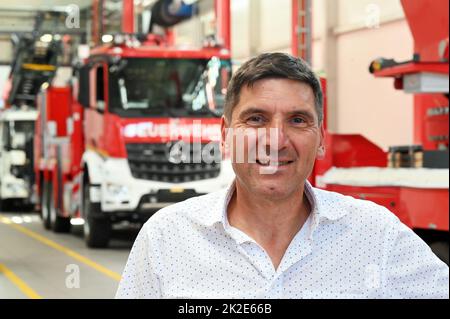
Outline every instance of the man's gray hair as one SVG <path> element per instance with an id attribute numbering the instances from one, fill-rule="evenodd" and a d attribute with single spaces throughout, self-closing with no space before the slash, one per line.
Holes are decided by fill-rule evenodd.
<path id="1" fill-rule="evenodd" d="M 285 53 L 265 53 L 257 56 L 244 63 L 233 76 L 229 84 L 225 101 L 224 112 L 225 118 L 230 121 L 234 107 L 239 103 L 241 90 L 245 86 L 250 88 L 259 80 L 271 78 L 290 79 L 304 83 L 310 86 L 313 90 L 315 101 L 315 107 L 320 125 L 323 119 L 323 94 L 320 82 L 308 64 L 304 60 Z"/>

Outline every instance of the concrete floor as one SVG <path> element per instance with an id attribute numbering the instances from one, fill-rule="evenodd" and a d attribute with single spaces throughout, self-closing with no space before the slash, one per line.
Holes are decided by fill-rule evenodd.
<path id="1" fill-rule="evenodd" d="M 127 227 L 115 227 L 109 249 L 91 249 L 87 248 L 82 237 L 82 226 L 72 226 L 72 234 L 57 234 L 44 229 L 39 216 L 35 214 L 15 213 L 4 213 L 0 214 L 0 299 L 35 298 L 113 298 L 115 294 L 120 278 L 134 240 L 138 232 L 137 228 L 131 229 Z"/>

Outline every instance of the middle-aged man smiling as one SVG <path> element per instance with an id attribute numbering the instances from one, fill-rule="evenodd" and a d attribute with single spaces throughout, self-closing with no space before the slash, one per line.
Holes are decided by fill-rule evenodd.
<path id="1" fill-rule="evenodd" d="M 245 63 L 232 78 L 228 89 L 222 126 L 223 148 L 231 153 L 236 179 L 227 190 L 198 197 L 164 208 L 157 213 L 144 225 L 131 251 L 117 294 L 117 298 L 449 298 L 449 267 L 435 256 L 423 241 L 386 209 L 373 203 L 314 188 L 307 181 L 315 160 L 323 156 L 322 93 L 319 82 L 305 62 L 286 54 L 274 53 L 260 55 Z"/>

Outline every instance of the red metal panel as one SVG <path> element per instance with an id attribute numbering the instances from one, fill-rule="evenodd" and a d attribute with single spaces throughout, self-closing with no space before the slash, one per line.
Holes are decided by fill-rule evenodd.
<path id="1" fill-rule="evenodd" d="M 448 140 L 440 141 L 432 140 L 431 136 L 441 135 L 444 136 L 448 136 L 449 134 L 448 114 L 436 117 L 427 115 L 429 109 L 437 107 L 448 106 L 448 100 L 443 94 L 421 94 L 414 96 L 414 144 L 423 145 L 424 150 L 434 150 L 438 149 L 440 143 L 448 146 L 449 142 Z"/>
<path id="2" fill-rule="evenodd" d="M 292 55 L 296 56 L 297 58 L 299 55 L 299 49 L 298 51 L 299 44 L 298 33 L 297 35 L 298 26 L 300 25 L 299 16 L 298 11 L 299 13 L 299 4 L 298 0 L 292 0 L 292 24 L 291 33 L 292 51 Z"/>
<path id="3" fill-rule="evenodd" d="M 177 58 L 196 59 L 194 58 L 203 59 L 209 59 L 213 57 L 218 57 L 224 59 L 228 59 L 231 57 L 229 52 L 225 52 L 222 50 L 215 48 L 206 48 L 199 50 L 182 50 L 175 48 L 171 48 L 151 46 L 144 46 L 137 48 L 119 47 L 110 47 L 105 46 L 97 48 L 91 50 L 92 55 L 105 55 L 126 57 L 131 58 L 131 57 L 150 58 Z"/>
<path id="4" fill-rule="evenodd" d="M 338 192 L 345 195 L 351 196 L 358 199 L 368 200 L 385 207 L 395 214 L 402 222 L 411 227 L 412 226 L 411 221 L 409 216 L 403 209 L 401 205 L 400 196 L 401 189 L 397 187 L 362 187 L 358 186 L 336 185 L 327 185 L 326 189 L 332 191 Z"/>
<path id="5" fill-rule="evenodd" d="M 328 134 L 326 141 L 326 149 L 328 156 L 332 156 L 334 166 L 339 167 L 362 167 L 367 166 L 386 167 L 387 163 L 387 154 L 382 149 L 361 135 L 357 134 Z"/>
<path id="6" fill-rule="evenodd" d="M 45 123 L 52 121 L 56 122 L 57 128 L 57 136 L 60 137 L 67 136 L 67 122 L 66 120 L 70 114 L 71 93 L 69 88 L 55 88 L 53 87 L 48 89 L 46 96 L 47 118 L 45 119 Z"/>
<path id="7" fill-rule="evenodd" d="M 433 144 L 438 144 L 439 142 L 448 146 L 449 126 L 449 117 L 447 113 L 447 115 L 443 114 L 444 115 L 428 116 L 425 120 L 425 130 L 427 133 L 428 138 Z M 440 141 L 433 140 L 433 136 L 435 140 L 437 137 L 441 137 Z M 446 138 L 444 141 L 444 136 Z"/>
<path id="8" fill-rule="evenodd" d="M 42 146 L 41 138 L 42 140 L 41 114 L 41 110 L 43 106 L 42 103 L 46 98 L 42 96 L 46 93 L 40 92 L 36 99 L 36 106 L 38 111 L 38 115 L 35 124 L 34 130 L 33 149 L 33 160 L 34 170 L 36 177 L 36 182 L 38 186 L 39 184 L 38 178 L 40 169 L 40 160 L 43 155 L 42 152 Z"/>
<path id="9" fill-rule="evenodd" d="M 71 162 L 72 170 L 72 174 L 76 174 L 80 169 L 80 164 L 84 149 L 83 126 L 83 107 L 79 103 L 75 102 L 72 105 L 73 130 L 73 133 L 70 140 L 72 152 L 72 164 Z"/>
<path id="10" fill-rule="evenodd" d="M 100 43 L 100 36 L 101 38 L 99 26 L 100 25 L 100 21 L 98 21 L 100 10 L 101 2 L 104 0 L 93 0 L 92 9 L 92 33 L 91 33 L 94 44 L 97 45 Z"/>
<path id="11" fill-rule="evenodd" d="M 360 199 L 370 200 L 385 207 L 391 211 L 404 223 L 411 228 L 416 229 L 432 229 L 444 231 L 449 231 L 449 193 L 448 189 L 428 189 L 401 187 L 364 187 L 341 185 L 327 185 L 326 190 L 334 191 Z"/>
<path id="12" fill-rule="evenodd" d="M 126 34 L 130 34 L 134 33 L 134 1 L 132 0 L 123 0 L 122 24 L 122 32 Z"/>
<path id="13" fill-rule="evenodd" d="M 353 134 L 333 134 L 325 131 L 325 147 L 326 153 L 323 159 L 316 160 L 314 168 L 309 180 L 314 185 L 316 185 L 316 176 L 324 175 L 331 167 L 342 167 L 342 168 L 371 166 L 374 167 L 387 167 L 387 153 L 370 141 L 361 135 Z"/>
<path id="14" fill-rule="evenodd" d="M 219 42 L 222 42 L 224 48 L 231 51 L 231 23 L 230 4 L 230 0 L 215 0 L 215 4 L 217 29 L 217 37 L 219 40 Z"/>
<path id="15" fill-rule="evenodd" d="M 388 67 L 379 71 L 375 71 L 374 75 L 378 77 L 402 77 L 403 75 L 410 74 L 425 72 L 444 74 L 449 74 L 449 64 L 440 62 L 441 63 L 416 63 L 410 62 L 412 63 L 408 63 L 399 65 L 392 67 Z"/>
<path id="16" fill-rule="evenodd" d="M 114 114 L 108 113 L 104 115 L 105 117 L 105 144 L 103 150 L 107 154 L 112 157 L 119 158 L 126 158 L 127 156 L 125 145 L 124 136 L 122 135 L 123 129 L 121 125 L 121 121 L 120 117 Z"/>
<path id="17" fill-rule="evenodd" d="M 439 52 L 439 48 L 441 41 L 449 38 L 449 0 L 402 0 L 402 5 L 414 39 L 415 45 L 414 52 L 420 55 L 420 60 L 425 62 L 436 61 L 440 61 L 441 59 Z"/>
<path id="18" fill-rule="evenodd" d="M 292 55 L 299 57 L 307 61 L 312 65 L 312 43 L 308 40 L 311 38 L 307 36 L 308 31 L 312 36 L 311 12 L 308 10 L 313 10 L 310 8 L 308 8 L 307 0 L 292 0 L 291 33 L 291 37 Z"/>
<path id="19" fill-rule="evenodd" d="M 401 206 L 401 210 L 407 214 L 411 222 L 410 226 L 413 228 L 426 229 L 434 229 L 444 231 L 449 231 L 449 189 L 425 189 L 405 188 L 401 188 L 400 198 Z"/>

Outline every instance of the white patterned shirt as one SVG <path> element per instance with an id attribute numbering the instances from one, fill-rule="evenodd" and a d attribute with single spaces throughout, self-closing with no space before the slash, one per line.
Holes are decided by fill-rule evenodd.
<path id="1" fill-rule="evenodd" d="M 306 182 L 305 192 L 312 208 L 311 212 L 306 222 L 291 242 L 283 257 L 279 267 L 275 269 L 267 252 L 256 242 L 243 232 L 228 223 L 227 212 L 228 203 L 235 190 L 234 183 L 229 189 L 190 199 L 161 209 L 143 226 L 133 246 L 115 298 L 337 298 L 449 298 L 449 269 L 412 230 L 400 222 L 396 216 L 385 208 L 370 202 L 314 188 Z"/>

